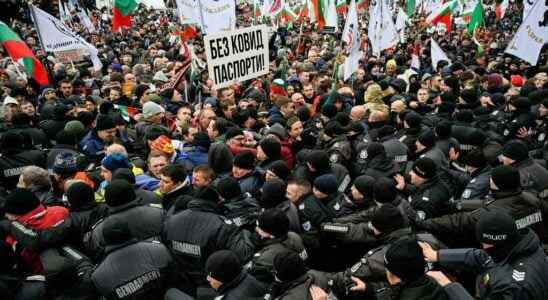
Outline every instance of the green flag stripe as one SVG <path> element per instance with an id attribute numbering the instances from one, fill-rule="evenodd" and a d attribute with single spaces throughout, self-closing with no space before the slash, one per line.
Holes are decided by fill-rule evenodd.
<path id="1" fill-rule="evenodd" d="M 115 0 L 115 5 L 114 3 L 115 8 L 119 10 L 122 15 L 125 16 L 129 15 L 132 11 L 136 9 L 138 5 L 136 1 L 134 0 Z"/>
<path id="2" fill-rule="evenodd" d="M 7 41 L 22 41 L 19 36 L 8 27 L 5 23 L 1 22 L 0 23 L 0 43 L 3 43 Z"/>

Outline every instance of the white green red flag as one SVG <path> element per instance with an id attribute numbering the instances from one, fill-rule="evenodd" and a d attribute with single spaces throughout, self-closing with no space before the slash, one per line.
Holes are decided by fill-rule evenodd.
<path id="1" fill-rule="evenodd" d="M 38 84 L 43 85 L 49 84 L 48 74 L 45 68 L 42 64 L 36 57 L 29 47 L 23 42 L 19 36 L 4 23 L 0 21 L 0 43 L 4 49 L 12 59 L 14 61 L 22 64 L 27 75 L 35 79 Z"/>
<path id="2" fill-rule="evenodd" d="M 446 24 L 445 25 L 447 32 L 452 32 L 452 16 L 457 8 L 458 4 L 457 0 L 453 0 L 443 4 L 442 6 L 428 15 L 426 22 L 433 25 L 438 25 L 436 24 L 440 23 Z"/>

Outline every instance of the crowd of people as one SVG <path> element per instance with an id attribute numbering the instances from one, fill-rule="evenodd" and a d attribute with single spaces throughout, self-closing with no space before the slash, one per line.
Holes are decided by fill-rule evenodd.
<path id="1" fill-rule="evenodd" d="M 104 69 L 96 71 L 88 61 L 64 63 L 42 50 L 26 6 L 16 2 L 10 7 L 18 14 L 3 16 L 47 68 L 51 86 L 38 86 L 5 52 L 0 54 L 1 119 L 0 128 L 0 294 L 2 299 L 391 299 L 548 299 L 548 169 L 548 78 L 547 51 L 542 52 L 536 67 L 503 52 L 521 21 L 522 3 L 511 2 L 503 19 L 496 21 L 493 3 L 486 3 L 485 25 L 474 34 L 482 49 L 458 25 L 450 32 L 428 31 L 424 14 L 416 13 L 405 33 L 406 41 L 373 57 L 367 41 L 368 12 L 359 12 L 363 56 L 355 73 L 345 82 L 338 73 L 346 52 L 339 33 L 321 33 L 308 18 L 291 24 L 276 22 L 270 38 L 270 74 L 217 90 L 207 71 L 202 34 L 189 37 L 171 10 L 157 11 L 140 6 L 132 17 L 132 28 L 110 32 L 110 11 L 86 4 L 97 30 L 91 33 L 73 16 L 70 26 L 97 47 Z M 253 3 L 237 4 L 238 27 L 248 27 L 261 21 L 253 15 Z M 432 66 L 429 41 L 433 36 L 450 59 Z M 182 81 L 173 82 L 180 68 L 191 60 L 199 72 L 188 72 Z M 413 53 L 418 55 L 421 67 L 411 66 Z M 44 3 L 42 7 L 54 14 L 56 4 Z"/>

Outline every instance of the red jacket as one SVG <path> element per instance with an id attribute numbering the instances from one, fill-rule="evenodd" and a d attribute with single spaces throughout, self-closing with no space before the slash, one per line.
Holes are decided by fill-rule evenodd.
<path id="1" fill-rule="evenodd" d="M 69 211 L 65 208 L 60 206 L 55 206 L 47 207 L 40 205 L 30 212 L 22 216 L 18 217 L 16 221 L 24 225 L 25 226 L 35 230 L 42 230 L 54 227 L 61 223 L 69 215 Z M 38 254 L 33 252 L 29 249 L 24 248 L 21 253 L 21 256 L 26 265 L 23 267 L 33 274 L 39 274 L 44 270 Z M 5 240 L 10 246 L 14 247 L 17 241 L 10 235 L 8 235 Z"/>

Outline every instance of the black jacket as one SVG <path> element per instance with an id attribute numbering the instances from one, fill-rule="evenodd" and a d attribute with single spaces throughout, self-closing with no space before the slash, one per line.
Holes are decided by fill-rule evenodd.
<path id="1" fill-rule="evenodd" d="M 22 148 L 11 148 L 1 149 L 0 158 L 0 182 L 2 182 L 2 187 L 8 189 L 14 189 L 17 184 L 19 176 L 25 167 L 33 165 L 41 167 L 45 167 L 45 153 L 39 150 L 23 150 Z"/>
<path id="2" fill-rule="evenodd" d="M 132 237 L 139 241 L 146 240 L 160 240 L 165 214 L 164 210 L 155 206 L 147 205 L 139 205 L 136 200 L 127 204 L 116 207 L 109 207 L 109 216 L 93 225 L 92 230 L 84 235 L 84 243 L 88 252 L 97 260 L 103 255 L 106 246 L 103 235 L 103 221 L 110 218 L 122 220 L 123 222 L 127 223 Z"/>
<path id="3" fill-rule="evenodd" d="M 107 256 L 97 267 L 91 275 L 91 279 L 98 293 L 107 299 L 159 299 L 163 297 L 172 277 L 171 273 L 174 271 L 174 262 L 169 251 L 164 245 L 157 241 L 151 242 L 134 242 L 128 245 L 110 246 L 106 249 Z"/>
<path id="4" fill-rule="evenodd" d="M 272 272 L 274 259 L 278 254 L 288 250 L 298 253 L 303 260 L 306 260 L 308 256 L 302 240 L 297 233 L 289 232 L 287 236 L 283 237 L 266 240 L 262 240 L 260 244 L 263 248 L 254 254 L 253 258 L 246 266 L 248 273 L 254 276 L 259 281 L 270 284 L 275 280 Z"/>
<path id="5" fill-rule="evenodd" d="M 217 292 L 218 296 L 217 298 L 227 300 L 256 299 L 261 299 L 264 295 L 266 291 L 265 286 L 251 275 L 250 275 L 243 272 L 233 280 L 227 283 L 223 283 Z"/>
<path id="6" fill-rule="evenodd" d="M 220 214 L 220 209 L 216 203 L 203 200 L 197 199 L 190 202 L 187 209 L 174 214 L 166 220 L 163 233 L 163 239 L 171 251 L 179 266 L 188 276 L 195 287 L 207 285 L 206 276 L 203 272 L 207 258 L 213 253 L 218 250 L 229 249 L 233 251 L 240 257 L 242 261 L 248 261 L 255 250 L 255 242 L 253 237 L 250 232 L 241 229 L 234 225 Z"/>
<path id="7" fill-rule="evenodd" d="M 452 191 L 449 185 L 438 175 L 431 179 L 430 179 L 419 187 L 407 184 L 402 192 L 407 197 L 413 208 L 418 213 L 424 216 L 425 219 L 444 215 L 450 212 L 450 200 L 452 196 Z"/>
<path id="8" fill-rule="evenodd" d="M 0 294 L 4 300 L 24 300 L 45 299 L 49 299 L 47 294 L 46 287 L 46 282 L 41 280 L 31 280 L 22 278 L 14 274 L 0 274 Z"/>
<path id="9" fill-rule="evenodd" d="M 221 208 L 224 216 L 229 220 L 233 222 L 233 224 L 239 227 L 244 226 L 251 226 L 253 229 L 255 226 L 255 222 L 258 216 L 260 208 L 258 201 L 254 198 L 248 193 L 245 193 L 237 197 L 223 202 Z"/>
<path id="10" fill-rule="evenodd" d="M 416 234 L 412 232 L 411 228 L 407 227 L 405 228 L 398 229 L 386 235 L 382 235 L 378 238 L 380 246 L 374 248 L 366 253 L 359 261 L 346 271 L 335 273 L 332 278 L 334 283 L 334 288 L 338 294 L 344 295 L 346 290 L 347 282 L 347 278 L 349 275 L 360 278 L 363 281 L 368 283 L 375 282 L 386 282 L 386 272 L 384 256 L 391 244 L 401 239 L 406 238 L 415 237 L 420 241 L 428 242 L 435 250 L 444 247 L 435 237 L 428 233 L 420 234 Z"/>
<path id="11" fill-rule="evenodd" d="M 548 272 L 548 263 L 538 238 L 531 230 L 525 229 L 507 255 L 500 260 L 494 261 L 484 250 L 472 249 L 452 249 L 439 251 L 439 261 L 442 266 L 450 268 L 461 268 L 481 275 L 477 287 L 480 299 L 501 299 L 505 300 L 516 299 L 524 300 L 543 299 L 548 299 L 548 284 L 545 279 Z M 458 299 L 467 299 L 463 297 Z"/>
<path id="12" fill-rule="evenodd" d="M 548 192 L 548 170 L 532 159 L 529 158 L 521 162 L 514 163 L 512 166 L 516 168 L 520 173 L 521 186 L 525 190 L 538 194 L 542 193 L 547 194 Z"/>
<path id="13" fill-rule="evenodd" d="M 322 223 L 330 222 L 335 215 L 326 206 L 316 199 L 312 194 L 303 195 L 295 205 L 297 206 L 300 222 L 302 227 L 301 230 L 301 236 L 306 247 L 310 251 L 315 251 L 321 247 L 321 238 L 320 229 Z"/>
<path id="14" fill-rule="evenodd" d="M 374 178 L 379 178 L 384 177 L 391 178 L 400 171 L 399 166 L 395 163 L 393 159 L 385 155 L 376 155 L 378 156 L 365 158 L 363 160 L 361 156 L 357 158 L 357 162 L 353 166 L 353 172 L 354 176 L 366 175 L 370 176 Z"/>
<path id="15" fill-rule="evenodd" d="M 329 289 L 328 278 L 325 273 L 314 271 L 309 271 L 291 282 L 285 283 L 276 283 L 273 287 L 271 291 L 271 299 L 276 300 L 296 300 L 311 299 L 309 290 L 312 285 L 316 285 L 325 290 Z"/>
<path id="16" fill-rule="evenodd" d="M 517 190 L 516 191 L 498 192 L 492 194 L 492 198 L 489 198 L 484 201 L 482 207 L 470 212 L 460 212 L 426 220 L 415 224 L 422 229 L 427 230 L 440 237 L 444 236 L 450 238 L 453 243 L 463 245 L 475 245 L 475 225 L 482 215 L 490 209 L 495 208 L 505 210 L 508 214 L 514 218 L 519 229 L 530 227 L 534 229 L 542 240 L 546 236 L 545 223 L 543 220 L 539 199 L 530 193 Z"/>
<path id="17" fill-rule="evenodd" d="M 375 292 L 375 299 L 380 300 L 431 300 L 444 300 L 449 299 L 446 294 L 443 288 L 431 278 L 425 275 L 416 280 L 399 284 L 397 286 L 393 286 L 387 289 L 383 287 Z"/>

